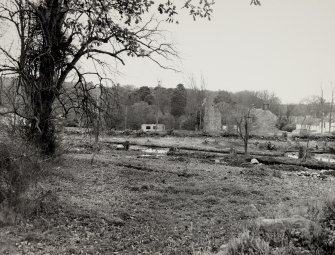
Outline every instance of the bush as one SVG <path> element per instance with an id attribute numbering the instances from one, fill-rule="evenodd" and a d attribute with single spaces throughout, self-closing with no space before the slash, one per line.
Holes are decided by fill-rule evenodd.
<path id="1" fill-rule="evenodd" d="M 275 255 L 292 255 L 315 254 L 324 255 L 335 254 L 335 196 L 333 195 L 325 199 L 322 203 L 318 203 L 308 208 L 308 219 L 300 216 L 293 216 L 292 218 L 272 220 L 270 219 L 265 220 L 265 225 L 260 224 L 262 218 L 256 223 L 250 224 L 247 231 L 245 231 L 236 238 L 230 240 L 224 247 L 223 254 L 227 255 L 248 254 L 260 255 L 264 254 Z M 268 222 L 272 221 L 272 225 Z"/>
<path id="2" fill-rule="evenodd" d="M 186 130 L 195 130 L 196 124 L 197 124 L 196 119 L 194 116 L 190 115 L 191 116 L 184 116 L 180 118 L 180 125 L 181 129 Z"/>
<path id="3" fill-rule="evenodd" d="M 322 207 L 322 221 L 325 222 L 334 221 L 335 224 L 335 197 L 334 195 L 330 195 L 330 196 L 326 198 L 324 203 Z"/>
<path id="4" fill-rule="evenodd" d="M 296 130 L 296 124 L 289 124 L 285 125 L 282 129 L 282 131 L 291 132 L 295 130 Z"/>
<path id="5" fill-rule="evenodd" d="M 320 246 L 327 252 L 329 252 L 326 254 L 334 254 L 335 248 L 335 195 L 329 195 L 325 200 L 321 207 L 319 215 L 319 221 L 322 226 L 324 230 L 324 232 L 322 236 L 317 240 Z"/>
<path id="6" fill-rule="evenodd" d="M 278 118 L 276 125 L 276 127 L 280 130 L 282 130 L 284 126 L 288 124 L 288 121 L 286 117 L 282 117 Z"/>
<path id="7" fill-rule="evenodd" d="M 13 216 L 30 214 L 26 210 L 30 203 L 25 199 L 27 198 L 26 194 L 31 192 L 32 188 L 42 176 L 43 171 L 38 161 L 38 152 L 28 145 L 17 139 L 15 141 L 0 143 L 0 223 L 13 223 L 13 220 L 8 218 L 9 214 L 13 217 Z"/>
<path id="8" fill-rule="evenodd" d="M 244 255 L 242 254 L 249 255 L 270 255 L 270 247 L 269 243 L 260 238 L 253 235 L 248 231 L 245 231 L 236 238 L 232 239 L 228 244 L 225 251 L 224 255 Z"/>
<path id="9" fill-rule="evenodd" d="M 286 117 L 282 117 L 278 119 L 276 125 L 277 128 L 282 131 L 291 132 L 295 130 L 296 128 L 296 124 L 290 123 L 288 119 Z"/>

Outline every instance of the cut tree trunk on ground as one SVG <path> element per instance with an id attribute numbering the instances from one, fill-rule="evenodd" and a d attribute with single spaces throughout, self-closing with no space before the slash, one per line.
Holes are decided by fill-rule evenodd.
<path id="1" fill-rule="evenodd" d="M 335 170 L 335 163 L 331 163 L 316 161 L 308 161 L 304 162 L 299 159 L 294 159 L 282 157 L 269 157 L 261 156 L 256 159 L 261 163 L 268 165 L 279 165 L 277 164 L 286 165 L 290 165 L 306 167 L 306 168 L 320 170 Z"/>
<path id="2" fill-rule="evenodd" d="M 318 170 L 335 170 L 335 163 L 331 163 L 314 161 L 308 161 L 304 162 L 299 159 L 292 159 L 284 157 L 263 156 L 259 156 L 251 155 L 243 158 L 245 162 L 250 162 L 252 158 L 257 158 L 258 162 L 266 165 L 278 165 L 299 166 L 306 167 L 306 168 Z M 168 155 L 171 156 L 180 156 L 187 157 L 200 158 L 204 159 L 208 158 L 208 159 L 222 156 L 222 153 L 216 153 L 196 151 L 177 151 L 173 152 L 169 152 Z M 242 156 L 238 156 L 239 158 Z"/>
<path id="3" fill-rule="evenodd" d="M 328 149 L 324 150 L 311 150 L 309 151 L 313 154 L 332 154 L 330 150 Z M 285 150 L 285 153 L 297 153 L 300 151 L 296 149 L 288 149 L 290 150 Z"/>
<path id="4" fill-rule="evenodd" d="M 182 146 L 178 145 L 174 146 L 170 145 L 160 145 L 144 143 L 134 142 L 129 142 L 130 145 L 141 146 L 152 148 L 175 148 L 179 150 L 188 151 L 202 152 L 207 153 L 228 154 L 230 154 L 231 150 L 230 148 L 221 149 L 209 148 L 201 148 L 186 146 Z M 251 155 L 260 156 L 270 156 L 277 157 L 282 156 L 285 154 L 282 152 L 275 152 L 263 151 L 265 152 L 259 151 L 255 151 L 257 152 L 252 152 L 248 153 Z M 123 141 L 117 142 L 103 141 L 104 143 L 111 144 L 122 144 L 125 142 Z M 239 154 L 243 155 L 245 154 L 244 150 L 236 150 L 236 153 Z"/>

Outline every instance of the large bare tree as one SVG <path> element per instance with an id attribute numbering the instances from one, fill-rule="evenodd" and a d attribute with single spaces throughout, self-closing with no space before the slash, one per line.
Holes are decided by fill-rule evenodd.
<path id="1" fill-rule="evenodd" d="M 150 59 L 163 68 L 174 69 L 163 61 L 177 56 L 176 51 L 166 39 L 160 28 L 160 22 L 151 17 L 156 13 L 164 21 L 177 23 L 176 17 L 180 9 L 186 9 L 193 18 L 210 18 L 212 12 L 213 0 L 186 0 L 182 1 L 164 0 L 2 0 L 0 4 L 0 21 L 3 26 L 0 32 L 3 44 L 0 43 L 0 74 L 9 75 L 16 78 L 14 83 L 16 95 L 10 110 L 16 114 L 27 120 L 27 137 L 33 141 L 46 153 L 52 154 L 55 150 L 55 133 L 53 119 L 53 109 L 56 102 L 67 112 L 71 109 L 77 110 L 91 118 L 99 116 L 97 97 L 101 97 L 101 92 L 91 93 L 97 87 L 87 82 L 87 76 L 95 75 L 102 84 L 106 78 L 101 67 L 106 67 L 105 59 L 108 57 L 124 65 L 126 57 L 142 57 Z M 86 73 L 80 66 L 80 62 L 83 58 L 94 63 L 95 68 Z M 67 81 L 70 77 L 74 78 L 72 89 L 68 89 Z M 3 27 L 16 32 L 16 37 L 11 33 L 4 33 Z M 259 1 L 251 1 L 251 4 L 259 5 Z"/>
<path id="2" fill-rule="evenodd" d="M 160 61 L 176 57 L 176 52 L 170 43 L 166 42 L 164 36 L 159 28 L 159 22 L 152 18 L 146 19 L 156 12 L 169 22 L 174 22 L 178 9 L 173 1 L 131 0 L 7 0 L 0 2 L 0 21 L 16 31 L 17 39 L 13 39 L 12 43 L 2 44 L 0 50 L 2 57 L 0 67 L 0 72 L 5 75 L 11 75 L 16 78 L 16 88 L 17 96 L 11 110 L 27 120 L 28 126 L 28 138 L 32 140 L 46 153 L 53 153 L 55 149 L 55 134 L 52 116 L 54 103 L 58 101 L 61 106 L 65 108 L 83 109 L 84 112 L 94 116 L 97 105 L 90 91 L 95 88 L 86 81 L 87 75 L 96 75 L 101 82 L 105 78 L 97 69 L 91 72 L 84 72 L 79 65 L 81 59 L 89 59 L 100 67 L 106 65 L 104 58 L 109 57 L 123 64 L 127 56 L 148 58 L 164 68 L 171 68 Z M 186 8 L 194 18 L 198 17 L 211 17 L 213 1 L 201 1 L 195 4 L 191 1 L 185 1 L 182 7 Z M 76 77 L 75 85 L 69 94 L 65 81 L 71 76 Z M 5 36 L 12 33 L 3 34 L 3 41 L 10 40 Z"/>

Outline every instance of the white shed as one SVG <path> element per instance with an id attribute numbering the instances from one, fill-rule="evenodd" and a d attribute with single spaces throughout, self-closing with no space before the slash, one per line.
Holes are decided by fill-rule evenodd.
<path id="1" fill-rule="evenodd" d="M 163 124 L 142 124 L 141 127 L 142 131 L 147 132 L 154 132 L 165 131 L 165 125 Z"/>

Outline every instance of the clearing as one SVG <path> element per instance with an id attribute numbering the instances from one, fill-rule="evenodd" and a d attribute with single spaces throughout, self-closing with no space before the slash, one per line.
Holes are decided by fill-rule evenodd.
<path id="1" fill-rule="evenodd" d="M 60 159 L 50 165 L 49 173 L 41 184 L 41 188 L 51 191 L 50 199 L 43 207 L 39 216 L 16 225 L 2 227 L 0 234 L 0 254 L 202 254 L 217 253 L 225 242 L 242 230 L 244 226 L 254 219 L 261 216 L 270 218 L 288 216 L 296 214 L 305 215 L 308 206 L 331 192 L 335 184 L 334 178 L 321 179 L 298 175 L 292 166 L 271 167 L 262 165 L 253 165 L 247 162 L 230 164 L 229 155 L 218 162 L 204 158 L 159 155 L 138 150 L 120 151 L 113 144 L 103 143 L 97 151 L 87 137 L 78 135 L 64 140 L 66 151 Z M 194 146 L 201 146 L 200 139 L 183 138 L 165 139 L 154 139 L 171 147 L 166 141 L 173 140 L 181 144 L 191 140 Z M 92 162 L 93 151 L 97 152 Z M 219 143 L 224 143 L 224 138 Z"/>

